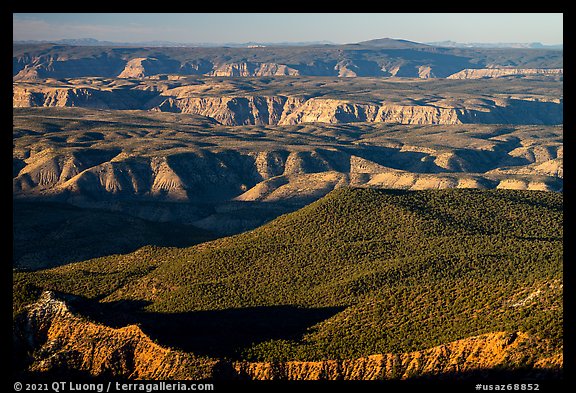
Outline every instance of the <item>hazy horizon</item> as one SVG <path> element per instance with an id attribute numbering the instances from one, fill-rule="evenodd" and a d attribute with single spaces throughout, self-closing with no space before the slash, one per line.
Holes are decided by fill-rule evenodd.
<path id="1" fill-rule="evenodd" d="M 371 14 L 356 13 L 300 14 L 287 13 L 275 14 L 254 13 L 140 14 L 91 13 L 77 14 L 52 13 L 48 14 L 14 13 L 13 18 L 13 41 L 35 40 L 46 41 L 68 39 L 94 39 L 102 41 L 134 43 L 150 41 L 162 41 L 185 44 L 198 43 L 222 44 L 256 42 L 269 43 L 328 42 L 338 44 L 354 43 L 374 39 L 385 38 L 402 39 L 421 43 L 447 41 L 462 43 L 541 43 L 545 45 L 563 45 L 563 13 L 522 13 L 518 14 L 478 13 L 459 14 L 455 13 Z"/>

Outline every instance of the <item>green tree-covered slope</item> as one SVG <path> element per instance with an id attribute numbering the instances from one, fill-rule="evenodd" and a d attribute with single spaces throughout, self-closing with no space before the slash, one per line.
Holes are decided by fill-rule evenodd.
<path id="1" fill-rule="evenodd" d="M 562 347 L 562 318 L 563 194 L 533 191 L 456 189 L 413 191 L 358 189 L 340 189 L 296 212 L 281 217 L 253 231 L 187 248 L 145 247 L 133 253 L 103 257 L 43 271 L 14 273 L 14 313 L 45 288 L 82 296 L 92 304 L 92 316 L 121 324 L 139 322 L 143 330 L 162 343 L 198 353 L 255 360 L 303 360 L 349 358 L 372 354 L 418 350 L 483 333 L 499 331 L 524 331 L 547 341 L 542 355 Z"/>

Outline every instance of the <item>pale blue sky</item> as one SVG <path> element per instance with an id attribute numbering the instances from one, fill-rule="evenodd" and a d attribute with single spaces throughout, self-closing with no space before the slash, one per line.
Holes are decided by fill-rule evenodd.
<path id="1" fill-rule="evenodd" d="M 13 15 L 13 40 L 54 40 L 66 38 L 90 38 L 120 42 L 134 42 L 155 40 L 185 43 L 204 42 L 216 43 L 233 42 L 268 42 L 331 41 L 337 43 L 351 43 L 385 37 L 422 42 L 449 40 L 460 42 L 540 42 L 544 44 L 563 44 L 563 14 L 559 13 L 362 13 L 201 13 L 194 14 L 148 13 L 137 14 L 131 13 L 118 14 L 106 13 L 57 13 L 43 14 L 21 13 Z"/>

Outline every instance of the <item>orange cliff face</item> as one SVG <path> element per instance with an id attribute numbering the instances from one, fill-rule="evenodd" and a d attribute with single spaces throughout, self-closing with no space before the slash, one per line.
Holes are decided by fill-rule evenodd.
<path id="1" fill-rule="evenodd" d="M 21 323 L 17 325 L 15 335 L 21 345 L 31 344 L 42 353 L 28 367 L 28 372 L 44 373 L 68 371 L 88 373 L 93 376 L 114 376 L 132 379 L 203 379 L 211 375 L 215 360 L 196 358 L 192 355 L 162 347 L 145 335 L 138 326 L 131 325 L 117 329 L 93 322 L 72 313 L 65 302 L 59 299 L 51 292 L 44 292 L 38 301 L 29 307 Z"/>
<path id="2" fill-rule="evenodd" d="M 54 293 L 45 291 L 37 302 L 27 307 L 23 313 L 17 316 L 14 331 L 16 347 L 34 354 L 34 358 L 27 364 L 25 372 L 40 373 L 67 372 L 80 372 L 95 376 L 110 376 L 133 379 L 229 379 L 286 380 L 359 380 L 402 379 L 503 368 L 512 370 L 528 367 L 536 377 L 541 373 L 560 373 L 563 365 L 562 351 L 555 352 L 548 349 L 545 341 L 521 332 L 495 332 L 467 338 L 416 352 L 378 354 L 354 359 L 313 361 L 259 362 L 236 361 L 231 362 L 205 357 L 197 357 L 190 353 L 164 347 L 154 342 L 136 325 L 114 328 L 90 321 L 71 312 L 65 301 L 58 298 Z"/>
<path id="3" fill-rule="evenodd" d="M 522 356 L 526 355 L 525 346 L 541 346 L 537 339 L 521 332 L 494 332 L 460 340 L 424 350 L 398 354 L 390 353 L 373 355 L 355 359 L 308 362 L 291 361 L 274 363 L 258 362 L 238 362 L 233 365 L 239 375 L 244 375 L 252 379 L 275 379 L 298 380 L 303 379 L 316 380 L 320 379 L 335 380 L 377 380 L 400 379 L 446 374 L 473 372 L 477 370 L 487 370 L 505 366 L 517 367 L 520 363 Z M 543 357 L 531 365 L 536 369 L 561 369 L 563 362 L 562 352 L 547 357 Z"/>

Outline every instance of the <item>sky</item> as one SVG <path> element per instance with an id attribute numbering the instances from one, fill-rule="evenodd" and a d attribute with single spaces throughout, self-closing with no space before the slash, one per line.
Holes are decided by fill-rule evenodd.
<path id="1" fill-rule="evenodd" d="M 329 41 L 335 43 L 352 43 L 379 38 L 404 39 L 417 42 L 428 42 L 449 40 L 465 43 L 510 43 L 540 42 L 544 44 L 563 44 L 563 13 L 557 13 L 246 13 L 96 13 L 13 13 L 13 40 L 48 40 L 90 38 L 106 41 L 122 42 L 167 41 L 181 43 L 220 43 Z"/>

